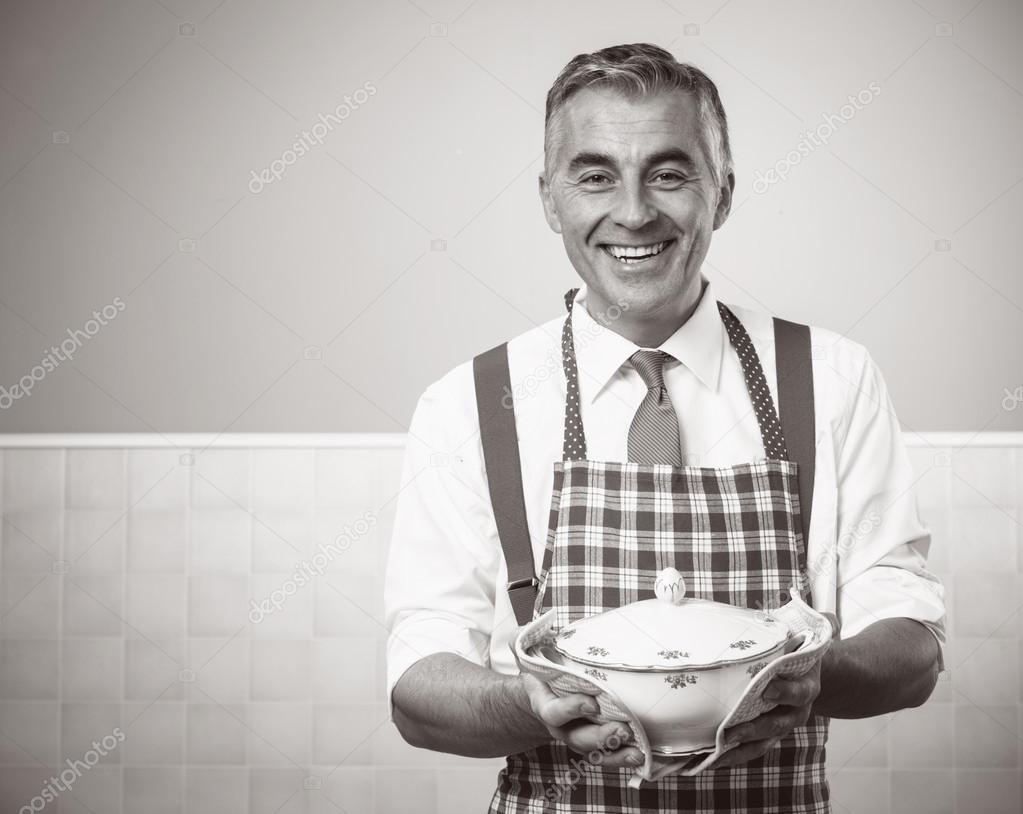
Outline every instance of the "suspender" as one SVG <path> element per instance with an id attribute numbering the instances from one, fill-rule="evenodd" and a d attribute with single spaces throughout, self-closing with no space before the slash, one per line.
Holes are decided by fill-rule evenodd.
<path id="1" fill-rule="evenodd" d="M 798 485 L 802 531 L 804 540 L 804 563 L 810 525 L 815 468 L 816 442 L 815 409 L 809 327 L 774 317 L 774 325 L 779 419 L 790 459 L 798 464 Z"/>
<path id="2" fill-rule="evenodd" d="M 518 625 L 531 621 L 538 586 L 527 523 L 506 342 L 473 358 L 473 369 L 483 451 L 490 496 L 508 573 L 507 590 Z M 805 547 L 809 528 L 814 478 L 816 437 L 811 352 L 809 327 L 774 317 L 779 417 L 790 459 L 798 463 L 798 485 Z"/>
<path id="3" fill-rule="evenodd" d="M 522 625 L 531 620 L 538 582 L 535 576 L 533 558 L 524 502 L 520 460 L 507 355 L 507 343 L 503 343 L 474 358 L 473 367 L 477 404 L 488 485 L 498 531 L 506 562 L 508 575 L 507 590 L 518 624 Z"/>

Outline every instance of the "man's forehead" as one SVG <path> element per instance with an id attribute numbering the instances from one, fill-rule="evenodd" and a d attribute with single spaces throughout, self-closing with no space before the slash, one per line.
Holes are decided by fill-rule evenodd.
<path id="1" fill-rule="evenodd" d="M 629 96 L 610 89 L 586 88 L 573 95 L 562 108 L 559 128 L 563 146 L 570 154 L 580 150 L 600 149 L 620 154 L 638 154 L 672 147 L 693 148 L 697 145 L 699 134 L 698 111 L 693 95 L 682 91 L 671 91 L 645 97 Z M 563 158 L 571 158 L 563 152 Z"/>

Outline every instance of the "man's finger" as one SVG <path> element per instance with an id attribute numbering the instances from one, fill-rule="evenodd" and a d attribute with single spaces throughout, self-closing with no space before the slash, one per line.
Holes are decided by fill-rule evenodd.
<path id="1" fill-rule="evenodd" d="M 632 731 L 626 722 L 612 722 L 607 724 L 599 725 L 579 722 L 576 726 L 568 728 L 565 733 L 565 743 L 575 751 L 586 754 L 596 750 L 606 752 L 614 752 L 630 744 L 632 740 Z"/>
<path id="2" fill-rule="evenodd" d="M 599 707 L 595 699 L 583 693 L 575 693 L 560 697 L 555 694 L 546 683 L 529 674 L 524 674 L 523 678 L 534 714 L 549 727 L 561 727 L 574 720 L 599 714 Z"/>
<path id="3" fill-rule="evenodd" d="M 775 678 L 771 680 L 764 692 L 764 698 L 769 701 L 784 706 L 806 706 L 812 703 L 820 693 L 820 683 L 815 677 L 791 679 Z"/>
<path id="4" fill-rule="evenodd" d="M 728 752 L 712 765 L 712 768 L 717 768 L 742 764 L 762 756 L 779 744 L 781 738 L 768 738 L 761 740 L 748 742 L 736 747 Z"/>
<path id="5" fill-rule="evenodd" d="M 761 715 L 751 721 L 739 725 L 726 730 L 725 737 L 727 742 L 735 741 L 742 744 L 780 737 L 786 735 L 793 729 L 800 724 L 800 720 L 803 716 L 803 708 L 779 707 Z"/>

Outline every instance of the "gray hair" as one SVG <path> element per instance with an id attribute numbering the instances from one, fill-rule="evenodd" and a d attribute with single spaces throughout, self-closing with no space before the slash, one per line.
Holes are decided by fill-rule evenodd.
<path id="1" fill-rule="evenodd" d="M 547 94 L 546 103 L 544 149 L 545 157 L 544 174 L 549 178 L 553 136 L 552 122 L 566 102 L 579 90 L 589 87 L 609 88 L 633 97 L 643 97 L 665 91 L 680 90 L 695 95 L 704 151 L 717 188 L 721 188 L 728 173 L 733 171 L 733 163 L 729 144 L 726 115 L 716 87 L 712 80 L 698 68 L 678 61 L 665 49 L 645 43 L 612 46 L 592 53 L 576 55 L 563 69 Z"/>

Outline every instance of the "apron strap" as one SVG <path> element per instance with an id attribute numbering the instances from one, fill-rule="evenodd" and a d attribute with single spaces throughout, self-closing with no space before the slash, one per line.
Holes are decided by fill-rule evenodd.
<path id="1" fill-rule="evenodd" d="M 774 324 L 779 418 L 789 455 L 798 465 L 798 482 L 804 547 L 808 547 L 816 452 L 816 435 L 810 327 L 774 317 Z"/>
<path id="2" fill-rule="evenodd" d="M 507 590 L 518 625 L 524 625 L 532 619 L 538 583 L 535 573 L 523 493 L 521 469 L 506 343 L 503 343 L 473 358 L 473 370 L 480 429 L 487 481 L 496 523 L 508 573 Z"/>

